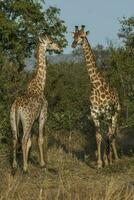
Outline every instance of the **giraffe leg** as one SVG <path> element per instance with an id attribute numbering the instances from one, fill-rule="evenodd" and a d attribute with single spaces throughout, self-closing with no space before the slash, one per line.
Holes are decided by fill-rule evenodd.
<path id="1" fill-rule="evenodd" d="M 17 149 L 17 145 L 18 139 L 17 132 L 19 121 L 19 119 L 16 120 L 16 107 L 15 103 L 14 103 L 11 108 L 10 115 L 10 123 L 12 132 L 13 140 L 13 165 L 12 163 L 13 169 L 16 169 L 17 167 L 17 161 L 16 157 Z"/>
<path id="2" fill-rule="evenodd" d="M 23 171 L 26 172 L 28 167 L 27 164 L 27 159 L 25 158 L 27 158 L 26 154 L 26 150 L 28 141 L 28 138 L 25 134 L 22 139 L 22 145 L 23 159 Z"/>
<path id="3" fill-rule="evenodd" d="M 102 165 L 101 150 L 102 138 L 101 134 L 97 131 L 100 131 L 100 123 L 95 113 L 96 112 L 91 111 L 91 115 L 95 125 L 96 130 L 97 129 L 96 133 L 96 137 L 97 149 L 97 163 L 99 169 L 100 167 L 101 169 Z"/>
<path id="4" fill-rule="evenodd" d="M 29 151 L 31 146 L 31 139 L 30 135 L 27 142 L 26 151 L 26 160 L 28 160 Z"/>
<path id="5" fill-rule="evenodd" d="M 104 165 L 107 166 L 108 166 L 109 162 L 109 156 L 108 158 L 109 152 L 109 138 L 107 134 L 104 138 L 104 152 L 103 157 Z"/>
<path id="6" fill-rule="evenodd" d="M 23 159 L 23 168 L 24 172 L 26 172 L 28 168 L 28 163 L 27 165 L 28 158 L 29 150 L 31 146 L 31 136 L 30 138 L 31 134 L 30 136 L 31 128 L 33 123 L 29 123 L 29 124 L 25 122 L 25 124 L 23 121 L 23 132 L 24 132 L 22 140 L 22 145 Z"/>
<path id="7" fill-rule="evenodd" d="M 27 134 L 23 136 L 22 140 L 22 144 L 23 158 L 23 168 L 24 172 L 26 172 L 28 168 L 28 164 L 27 163 L 28 159 L 28 155 L 31 144 L 31 140 L 29 134 L 27 136 Z"/>
<path id="8" fill-rule="evenodd" d="M 45 122 L 47 118 L 47 106 L 48 105 L 44 104 L 40 114 L 39 121 L 39 134 L 38 141 L 40 156 L 40 164 L 42 168 L 45 164 L 44 159 L 44 140 L 43 135 Z"/>
<path id="9" fill-rule="evenodd" d="M 106 135 L 104 138 L 104 152 L 103 157 L 104 165 L 107 166 L 108 166 L 108 148 L 109 150 L 108 145 L 108 137 Z"/>
<path id="10" fill-rule="evenodd" d="M 116 140 L 115 135 L 117 123 L 117 114 L 116 112 L 114 116 L 112 116 L 112 130 L 113 138 L 111 144 L 113 151 L 115 159 L 117 162 L 119 160 L 116 147 Z"/>
<path id="11" fill-rule="evenodd" d="M 16 150 L 17 142 L 17 138 L 15 136 L 13 139 L 13 165 L 12 165 L 14 169 L 17 168 L 17 164 L 16 155 Z"/>
<path id="12" fill-rule="evenodd" d="M 102 166 L 101 151 L 101 149 L 102 137 L 100 133 L 96 133 L 96 137 L 97 147 L 97 162 L 98 168 L 101 168 Z"/>
<path id="13" fill-rule="evenodd" d="M 112 142 L 112 147 L 115 159 L 117 162 L 119 160 L 116 147 L 115 142 L 115 137 Z"/>
<path id="14" fill-rule="evenodd" d="M 108 131 L 106 143 L 107 147 L 107 154 L 108 162 L 111 166 L 112 162 L 112 144 L 113 134 L 111 125 L 108 126 Z"/>
<path id="15" fill-rule="evenodd" d="M 113 164 L 112 163 L 112 150 L 111 146 L 112 148 L 111 143 L 109 147 L 108 157 L 109 165 Z"/>
<path id="16" fill-rule="evenodd" d="M 108 158 L 107 153 L 108 152 L 104 151 L 103 159 L 104 161 L 104 165 L 107 166 L 108 166 Z"/>

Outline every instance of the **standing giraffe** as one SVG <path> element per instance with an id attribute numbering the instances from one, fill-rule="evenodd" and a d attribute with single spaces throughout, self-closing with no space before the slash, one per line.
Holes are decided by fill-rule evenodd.
<path id="1" fill-rule="evenodd" d="M 76 25 L 75 28 L 75 32 L 73 32 L 73 38 L 74 40 L 72 44 L 72 48 L 74 48 L 78 45 L 81 45 L 84 53 L 87 69 L 88 75 L 90 79 L 91 85 L 91 93 L 90 97 L 91 109 L 91 116 L 94 122 L 96 129 L 97 154 L 97 161 L 98 167 L 102 167 L 101 148 L 102 138 L 102 134 L 100 134 L 100 119 L 102 116 L 111 123 L 109 123 L 109 130 L 111 130 L 108 134 L 108 142 L 110 151 L 108 153 L 105 159 L 106 163 L 107 162 L 107 158 L 111 164 L 111 148 L 114 154 L 115 160 L 118 160 L 118 157 L 115 144 L 115 135 L 117 123 L 117 119 L 118 113 L 120 110 L 119 98 L 115 91 L 111 89 L 109 85 L 101 74 L 97 68 L 97 67 L 94 55 L 90 45 L 87 38 L 89 31 L 84 31 L 85 26 L 83 24 L 80 29 Z"/>
<path id="2" fill-rule="evenodd" d="M 35 120 L 39 118 L 39 131 L 38 142 L 40 154 L 40 165 L 43 166 L 45 165 L 43 153 L 43 131 L 45 123 L 47 116 L 47 109 L 48 105 L 46 99 L 44 95 L 44 90 L 46 79 L 46 62 L 44 58 L 44 53 L 47 49 L 60 51 L 61 50 L 57 44 L 53 42 L 53 41 L 47 34 L 43 34 L 39 39 L 37 47 L 37 54 L 36 56 L 37 58 L 36 73 L 34 77 L 30 82 L 28 85 L 27 91 L 26 91 L 25 95 L 21 96 L 16 99 L 12 105 L 10 113 L 10 120 L 13 137 L 13 169 L 17 169 L 16 153 L 17 147 L 19 122 L 21 121 L 23 129 L 22 145 L 23 159 L 23 169 L 26 173 L 28 167 L 27 163 L 28 159 L 28 155 L 31 144 L 31 129 Z"/>

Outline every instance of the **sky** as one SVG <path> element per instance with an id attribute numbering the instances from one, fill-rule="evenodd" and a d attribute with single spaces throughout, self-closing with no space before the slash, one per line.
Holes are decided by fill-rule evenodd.
<path id="1" fill-rule="evenodd" d="M 121 20 L 123 16 L 128 17 L 134 16 L 134 0 L 46 0 L 46 7 L 51 6 L 56 6 L 56 7 L 61 9 L 61 11 L 60 18 L 64 20 L 67 27 L 67 32 L 66 37 L 69 43 L 67 47 L 65 48 L 64 53 L 69 53 L 72 51 L 71 47 L 72 37 L 71 32 L 74 31 L 74 26 L 77 25 L 85 25 L 86 29 L 90 31 L 90 35 L 88 36 L 91 46 L 96 46 L 97 44 L 101 44 L 105 46 L 107 45 L 108 41 L 112 40 L 115 45 L 119 45 L 121 43 L 120 42 L 117 35 L 120 28 L 120 25 L 119 20 Z"/>

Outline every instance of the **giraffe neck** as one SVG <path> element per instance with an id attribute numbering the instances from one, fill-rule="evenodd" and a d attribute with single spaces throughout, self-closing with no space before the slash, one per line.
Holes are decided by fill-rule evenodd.
<path id="1" fill-rule="evenodd" d="M 43 89 L 45 87 L 46 75 L 46 58 L 45 60 L 46 47 L 43 47 L 45 46 L 41 44 L 43 43 L 39 43 L 37 48 L 37 52 L 36 59 L 37 57 L 37 62 L 36 67 L 37 65 L 36 70 L 36 77 L 41 84 L 43 87 L 44 85 Z"/>
<path id="2" fill-rule="evenodd" d="M 37 64 L 36 63 L 37 67 L 37 70 L 35 71 L 38 71 L 38 68 L 43 65 L 45 60 L 44 61 L 44 56 L 46 52 L 46 46 L 43 46 L 45 45 L 39 42 L 37 46 L 36 54 Z"/>
<path id="3" fill-rule="evenodd" d="M 36 71 L 35 76 L 31 81 L 28 86 L 28 93 L 35 93 L 39 94 L 44 93 L 45 84 L 46 80 L 46 63 L 45 56 L 46 48 L 43 43 L 38 43 L 36 55 L 37 62 L 36 67 Z"/>
<path id="4" fill-rule="evenodd" d="M 95 83 L 99 78 L 99 72 L 98 72 L 96 63 L 94 55 L 90 45 L 87 39 L 86 37 L 82 46 L 83 49 L 86 62 L 87 69 L 88 73 L 91 83 L 94 87 L 96 87 Z"/>

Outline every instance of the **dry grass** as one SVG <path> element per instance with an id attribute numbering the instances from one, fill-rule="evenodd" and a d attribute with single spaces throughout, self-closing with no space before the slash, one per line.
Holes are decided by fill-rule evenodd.
<path id="1" fill-rule="evenodd" d="M 27 174 L 23 174 L 21 167 L 19 167 L 17 173 L 12 177 L 8 151 L 2 152 L 0 156 L 0 200 L 134 200 L 134 158 L 123 158 L 118 162 L 109 167 L 104 169 L 98 170 L 92 167 L 96 163 L 88 163 L 89 165 L 79 160 L 73 155 L 71 153 L 67 153 L 60 147 L 55 146 L 51 146 L 47 153 L 47 168 L 40 168 L 37 163 L 29 163 L 29 171 Z M 34 152 L 35 158 L 37 153 Z"/>

